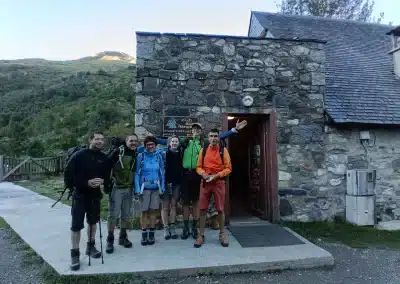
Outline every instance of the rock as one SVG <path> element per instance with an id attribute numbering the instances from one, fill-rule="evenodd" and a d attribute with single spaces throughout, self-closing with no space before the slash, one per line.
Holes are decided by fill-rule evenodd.
<path id="1" fill-rule="evenodd" d="M 342 179 L 338 178 L 339 179 L 331 179 L 329 182 L 330 185 L 333 186 L 337 186 L 341 184 L 342 183 Z"/>
<path id="2" fill-rule="evenodd" d="M 291 119 L 293 120 L 288 120 L 287 123 L 289 125 L 299 125 L 299 120 L 297 119 Z"/>
<path id="3" fill-rule="evenodd" d="M 136 87 L 136 94 L 141 93 L 143 88 L 143 86 L 141 82 L 137 82 Z"/>
<path id="4" fill-rule="evenodd" d="M 201 61 L 199 63 L 199 67 L 200 71 L 202 71 L 207 72 L 212 70 L 212 66 L 209 63 Z"/>
<path id="5" fill-rule="evenodd" d="M 224 71 L 225 70 L 225 66 L 223 65 L 215 65 L 213 69 L 214 72 L 218 72 L 219 73 Z"/>
<path id="6" fill-rule="evenodd" d="M 400 220 L 393 220 L 391 221 L 387 221 L 381 222 L 378 224 L 376 226 L 377 229 L 382 230 L 395 231 L 400 230 Z"/>
<path id="7" fill-rule="evenodd" d="M 136 113 L 135 116 L 135 126 L 141 126 L 143 123 L 143 114 L 141 113 Z"/>
<path id="8" fill-rule="evenodd" d="M 190 90 L 196 90 L 200 89 L 203 85 L 201 81 L 194 79 L 189 79 L 186 85 L 186 87 Z"/>
<path id="9" fill-rule="evenodd" d="M 262 60 L 258 59 L 249 59 L 248 61 L 247 59 L 246 66 L 249 66 L 260 67 L 264 66 L 264 64 Z"/>
<path id="10" fill-rule="evenodd" d="M 225 40 L 224 39 L 220 39 L 215 42 L 213 43 L 218 46 L 223 46 L 225 44 Z"/>
<path id="11" fill-rule="evenodd" d="M 223 51 L 225 55 L 229 56 L 233 56 L 235 53 L 235 46 L 232 44 L 225 44 L 223 47 Z"/>
<path id="12" fill-rule="evenodd" d="M 219 79 L 217 83 L 217 86 L 218 90 L 227 90 L 228 88 L 228 84 L 226 79 Z"/>
<path id="13" fill-rule="evenodd" d="M 279 172 L 279 180 L 282 181 L 286 181 L 290 180 L 292 176 L 291 175 L 291 174 L 286 172 L 280 171 Z"/>
<path id="14" fill-rule="evenodd" d="M 312 81 L 312 85 L 325 85 L 325 75 L 326 74 L 317 72 L 313 72 L 311 73 Z"/>
<path id="15" fill-rule="evenodd" d="M 310 53 L 310 49 L 302 46 L 295 46 L 290 50 L 290 54 L 296 56 L 304 55 L 308 55 Z"/>
<path id="16" fill-rule="evenodd" d="M 221 113 L 221 111 L 219 107 L 213 107 L 212 110 L 212 112 L 217 114 Z"/>
<path id="17" fill-rule="evenodd" d="M 136 110 L 145 110 L 149 108 L 150 108 L 150 97 L 148 96 L 136 96 L 136 106 L 135 104 Z"/>

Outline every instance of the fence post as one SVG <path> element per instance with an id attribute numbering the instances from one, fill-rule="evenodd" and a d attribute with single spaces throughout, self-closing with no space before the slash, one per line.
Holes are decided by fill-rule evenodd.
<path id="1" fill-rule="evenodd" d="M 0 155 L 0 182 L 2 182 L 5 174 L 4 160 L 4 156 L 2 155 Z"/>

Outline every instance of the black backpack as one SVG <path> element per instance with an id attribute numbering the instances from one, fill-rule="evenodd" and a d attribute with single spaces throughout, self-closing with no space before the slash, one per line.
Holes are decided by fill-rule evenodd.
<path id="1" fill-rule="evenodd" d="M 63 169 L 64 179 L 64 189 L 61 191 L 59 191 L 61 194 L 59 198 L 51 207 L 54 207 L 62 198 L 67 190 L 68 188 L 69 190 L 67 200 L 69 200 L 72 195 L 74 188 L 74 187 L 71 180 L 72 180 L 69 172 L 67 169 L 73 155 L 77 152 L 84 149 L 86 149 L 89 147 L 86 145 L 82 146 L 79 146 L 73 147 L 67 150 Z"/>

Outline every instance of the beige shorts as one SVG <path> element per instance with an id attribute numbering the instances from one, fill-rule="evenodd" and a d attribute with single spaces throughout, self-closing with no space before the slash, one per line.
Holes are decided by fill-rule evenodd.
<path id="1" fill-rule="evenodd" d="M 151 210 L 156 210 L 160 209 L 160 194 L 158 190 L 150 190 L 146 189 L 143 191 L 143 195 L 141 197 L 141 211 L 144 212 Z"/>

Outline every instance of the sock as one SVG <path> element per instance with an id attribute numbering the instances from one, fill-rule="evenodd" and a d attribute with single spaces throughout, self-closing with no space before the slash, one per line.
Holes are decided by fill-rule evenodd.
<path id="1" fill-rule="evenodd" d="M 187 228 L 189 227 L 189 220 L 184 220 L 184 227 Z"/>
<path id="2" fill-rule="evenodd" d="M 121 228 L 120 233 L 120 238 L 125 238 L 127 235 L 126 229 L 125 228 Z"/>
<path id="3" fill-rule="evenodd" d="M 194 219 L 193 218 L 192 227 L 193 228 L 197 228 L 197 226 L 198 220 Z"/>
<path id="4" fill-rule="evenodd" d="M 150 238 L 154 237 L 155 229 L 156 228 L 150 228 L 149 236 Z"/>
<path id="5" fill-rule="evenodd" d="M 147 238 L 147 229 L 142 229 L 142 238 L 145 238 L 143 239 Z"/>

